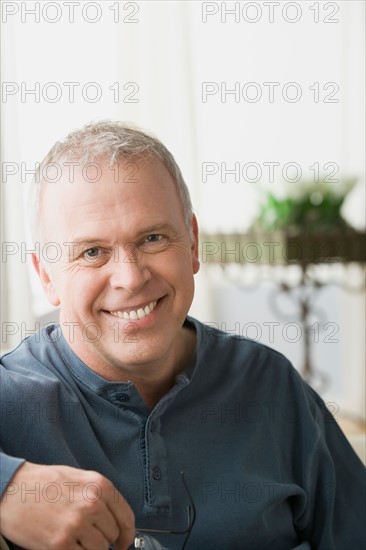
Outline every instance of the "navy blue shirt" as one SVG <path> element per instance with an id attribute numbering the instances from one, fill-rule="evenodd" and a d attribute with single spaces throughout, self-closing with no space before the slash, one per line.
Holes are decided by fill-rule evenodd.
<path id="1" fill-rule="evenodd" d="M 285 357 L 264 345 L 208 327 L 189 317 L 185 325 L 198 334 L 194 360 L 176 379 L 176 383 L 150 412 L 132 383 L 110 382 L 89 369 L 68 346 L 58 325 L 52 325 L 23 341 L 20 346 L 2 358 L 1 381 L 1 484 L 3 491 L 23 460 L 43 464 L 61 464 L 97 471 L 109 478 L 130 504 L 135 514 L 137 527 L 183 530 L 187 527 L 187 507 L 190 502 L 180 475 L 182 470 L 196 509 L 196 520 L 187 545 L 188 549 L 247 550 L 263 549 L 284 550 L 299 548 L 352 550 L 365 548 L 365 469 L 321 399 L 301 378 Z M 181 548 L 184 535 L 156 536 L 167 548 Z"/>

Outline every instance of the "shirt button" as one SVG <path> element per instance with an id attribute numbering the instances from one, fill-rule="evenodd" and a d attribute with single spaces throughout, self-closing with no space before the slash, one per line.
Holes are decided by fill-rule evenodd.
<path id="1" fill-rule="evenodd" d="M 123 393 L 118 396 L 118 401 L 121 402 L 125 402 L 130 400 L 130 396 L 128 394 L 124 393 Z"/>
<path id="2" fill-rule="evenodd" d="M 158 481 L 159 480 L 161 479 L 161 471 L 159 467 L 157 466 L 156 465 L 153 469 L 153 479 Z"/>

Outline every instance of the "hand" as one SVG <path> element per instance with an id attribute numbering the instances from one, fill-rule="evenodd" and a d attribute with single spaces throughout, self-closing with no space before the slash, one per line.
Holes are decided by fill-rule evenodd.
<path id="1" fill-rule="evenodd" d="M 66 466 L 46 466 L 25 462 L 16 472 L 1 500 L 0 511 L 1 534 L 10 541 L 28 550 L 108 550 L 110 544 L 114 543 L 116 550 L 126 550 L 133 542 L 135 534 L 134 515 L 129 505 L 109 480 L 97 472 L 78 469 Z"/>

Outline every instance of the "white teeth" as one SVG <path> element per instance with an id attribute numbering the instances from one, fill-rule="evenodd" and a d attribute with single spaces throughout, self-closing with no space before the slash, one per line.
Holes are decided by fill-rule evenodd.
<path id="1" fill-rule="evenodd" d="M 145 311 L 141 308 L 140 307 L 137 311 L 138 318 L 140 319 L 144 317 L 145 317 Z"/>
<path id="2" fill-rule="evenodd" d="M 157 301 L 154 301 L 145 306 L 140 308 L 137 310 L 132 310 L 128 312 L 126 311 L 119 311 L 109 312 L 113 315 L 122 319 L 129 320 L 134 320 L 141 319 L 146 316 L 150 314 L 154 309 L 156 307 Z"/>

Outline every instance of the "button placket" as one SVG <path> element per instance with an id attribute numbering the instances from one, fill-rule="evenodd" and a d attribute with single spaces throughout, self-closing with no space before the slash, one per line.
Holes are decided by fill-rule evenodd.
<path id="1" fill-rule="evenodd" d="M 159 481 L 161 478 L 162 474 L 160 468 L 156 465 L 155 465 L 152 470 L 152 474 L 153 478 L 155 481 Z"/>
<path id="2" fill-rule="evenodd" d="M 121 394 L 117 396 L 117 400 L 122 403 L 124 403 L 130 400 L 130 396 L 129 395 L 125 393 L 121 393 Z"/>
<path id="3" fill-rule="evenodd" d="M 146 464 L 147 468 L 146 474 L 148 478 L 149 488 L 149 497 L 147 503 L 150 508 L 155 506 L 156 510 L 166 508 L 171 506 L 171 499 L 169 491 L 167 460 L 167 453 L 164 439 L 161 435 L 161 427 L 160 416 L 155 409 L 151 414 L 146 425 L 145 435 L 147 458 Z"/>

